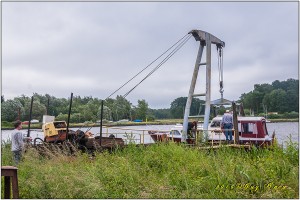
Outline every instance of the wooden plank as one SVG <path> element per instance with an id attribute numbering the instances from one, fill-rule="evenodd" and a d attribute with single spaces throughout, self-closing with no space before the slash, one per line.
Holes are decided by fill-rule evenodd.
<path id="1" fill-rule="evenodd" d="M 235 144 L 239 143 L 239 138 L 238 123 L 237 114 L 236 110 L 236 106 L 235 102 L 232 102 L 233 118 L 233 122 L 234 134 L 234 138 Z"/>

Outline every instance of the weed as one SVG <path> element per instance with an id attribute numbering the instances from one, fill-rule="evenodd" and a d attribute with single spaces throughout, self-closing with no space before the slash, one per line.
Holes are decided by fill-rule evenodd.
<path id="1" fill-rule="evenodd" d="M 110 153 L 106 152 L 98 153 L 92 158 L 86 153 L 69 154 L 70 146 L 58 148 L 50 145 L 45 147 L 43 156 L 34 148 L 28 150 L 18 168 L 20 198 L 59 198 L 63 199 L 70 198 L 92 199 L 97 198 L 132 198 L 136 199 L 161 198 L 262 198 L 299 198 L 299 175 L 298 150 L 295 145 L 289 144 L 286 149 L 279 148 L 267 149 L 254 149 L 248 152 L 238 149 L 223 148 L 216 150 L 199 150 L 170 142 L 168 143 L 160 143 L 149 146 L 138 146 L 131 144 L 125 148 L 116 150 Z M 9 144 L 2 145 L 2 165 L 10 165 L 11 159 Z"/>

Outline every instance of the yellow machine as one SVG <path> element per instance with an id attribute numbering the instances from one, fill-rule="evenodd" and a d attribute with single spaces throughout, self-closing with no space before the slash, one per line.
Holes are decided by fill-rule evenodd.
<path id="1" fill-rule="evenodd" d="M 47 141 L 52 141 L 53 139 L 57 140 L 64 140 L 66 139 L 66 135 L 67 125 L 65 121 L 53 121 L 55 122 L 50 122 L 43 124 L 42 131 L 43 129 L 44 135 L 44 140 Z"/>
<path id="2" fill-rule="evenodd" d="M 37 140 L 41 140 L 42 142 L 53 143 L 62 143 L 66 141 L 73 142 L 78 146 L 78 148 L 84 151 L 94 151 L 96 148 L 96 146 L 100 146 L 103 148 L 111 149 L 118 145 L 119 146 L 124 146 L 124 142 L 122 138 L 106 137 L 101 137 L 100 141 L 100 136 L 94 137 L 92 132 L 88 131 L 84 132 L 78 129 L 77 131 L 71 130 L 68 127 L 68 134 L 67 131 L 67 123 L 64 121 L 55 121 L 55 116 L 43 115 L 43 123 L 42 130 L 44 134 L 44 139 L 40 138 L 35 138 L 34 143 L 35 145 Z"/>

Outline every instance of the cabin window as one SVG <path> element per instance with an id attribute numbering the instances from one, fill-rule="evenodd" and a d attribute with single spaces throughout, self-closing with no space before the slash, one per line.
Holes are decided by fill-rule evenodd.
<path id="1" fill-rule="evenodd" d="M 177 130 L 172 130 L 170 133 L 170 135 L 180 135 L 180 132 Z"/>
<path id="2" fill-rule="evenodd" d="M 212 122 L 210 127 L 220 127 L 220 121 L 214 121 Z"/>
<path id="3" fill-rule="evenodd" d="M 242 122 L 238 124 L 238 128 L 240 133 L 245 134 L 243 133 L 250 134 L 257 134 L 257 127 L 256 123 L 246 122 Z"/>
<path id="4" fill-rule="evenodd" d="M 266 128 L 266 123 L 264 122 L 262 122 L 263 132 L 267 135 L 268 135 L 267 126 Z"/>

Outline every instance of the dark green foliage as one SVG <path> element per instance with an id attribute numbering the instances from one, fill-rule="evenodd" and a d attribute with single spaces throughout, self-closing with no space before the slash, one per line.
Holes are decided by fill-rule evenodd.
<path id="1" fill-rule="evenodd" d="M 243 103 L 244 108 L 254 110 L 256 114 L 265 112 L 264 106 L 268 112 L 277 112 L 281 113 L 288 112 L 297 112 L 299 109 L 299 80 L 289 79 L 285 81 L 280 81 L 276 80 L 271 84 L 254 84 L 254 90 L 248 93 L 242 94 L 240 98 Z"/>
<path id="2" fill-rule="evenodd" d="M 21 117 L 21 113 L 25 112 L 24 111 L 24 107 L 23 109 L 21 102 L 17 100 L 8 100 L 1 103 L 1 119 L 5 121 L 9 121 L 11 122 L 17 120 L 19 117 L 19 112 L 20 114 L 20 119 Z"/>
<path id="3" fill-rule="evenodd" d="M 149 113 L 153 115 L 153 117 L 154 115 L 156 119 L 171 119 L 172 117 L 170 110 L 171 109 L 149 109 Z"/>
<path id="4" fill-rule="evenodd" d="M 144 99 L 142 100 L 138 100 L 138 104 L 136 108 L 136 119 L 140 119 L 144 121 L 146 121 L 148 114 L 148 109 L 149 111 L 148 104 Z"/>
<path id="5" fill-rule="evenodd" d="M 177 119 L 179 118 L 183 118 L 186 104 L 187 98 L 188 97 L 178 97 L 180 98 L 176 98 L 171 104 L 170 110 L 172 117 Z M 193 98 L 192 101 L 190 112 L 190 115 L 197 115 L 204 112 L 204 110 L 202 110 L 202 106 L 204 105 L 204 101 L 197 98 Z"/>
<path id="6" fill-rule="evenodd" d="M 128 100 L 123 97 L 119 95 L 117 95 L 116 99 L 109 98 L 105 100 L 104 105 L 108 107 L 110 109 L 106 112 L 110 113 L 110 117 L 113 121 L 117 121 L 121 119 L 130 119 L 131 117 L 132 105 Z M 99 113 L 100 115 L 100 112 Z"/>

